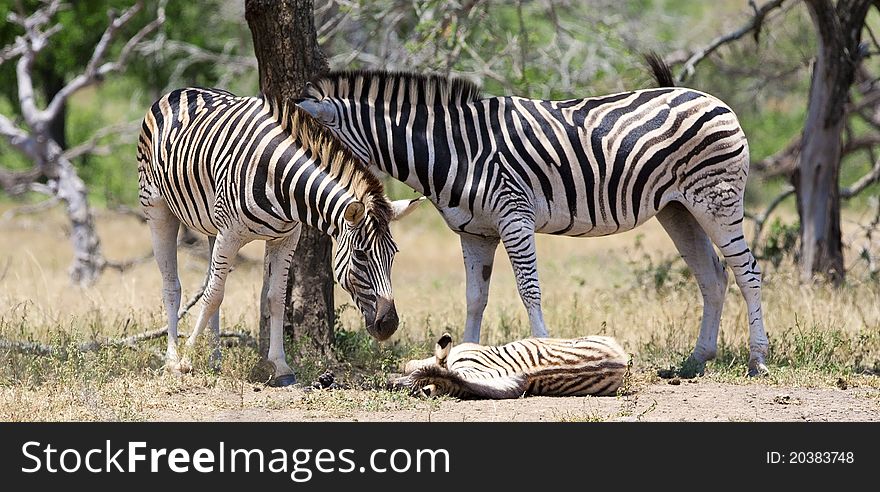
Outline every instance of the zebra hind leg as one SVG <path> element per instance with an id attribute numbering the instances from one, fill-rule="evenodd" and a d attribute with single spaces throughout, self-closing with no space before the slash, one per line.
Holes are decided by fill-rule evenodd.
<path id="1" fill-rule="evenodd" d="M 180 221 L 171 211 L 163 199 L 158 198 L 151 203 L 143 206 L 143 211 L 150 229 L 155 258 L 162 277 L 163 286 L 162 295 L 167 317 L 167 345 L 165 361 L 165 370 L 172 373 L 181 373 L 180 359 L 177 348 L 179 313 L 181 298 L 181 287 L 178 274 L 177 251 L 177 237 L 180 227 Z"/>
<path id="2" fill-rule="evenodd" d="M 216 239 L 212 253 L 210 264 L 211 274 L 202 298 L 202 308 L 186 344 L 187 348 L 193 348 L 199 336 L 218 311 L 223 299 L 225 291 L 225 283 L 233 261 L 238 251 L 244 243 L 236 234 L 221 233 Z M 185 356 L 180 364 L 181 371 L 187 372 L 193 369 L 190 360 Z M 213 351 L 219 351 L 219 337 L 214 341 Z"/>
<path id="3" fill-rule="evenodd" d="M 760 268 L 745 239 L 742 226 L 743 211 L 741 201 L 739 207 L 730 214 L 712 217 L 694 215 L 711 239 L 720 250 L 734 274 L 738 286 L 746 303 L 749 328 L 749 346 L 750 354 L 748 370 L 748 376 L 767 375 L 766 358 L 769 351 L 769 343 L 764 326 L 761 299 L 762 276 Z"/>
<path id="4" fill-rule="evenodd" d="M 693 352 L 678 371 L 678 376 L 691 377 L 704 372 L 706 362 L 716 357 L 718 334 L 728 278 L 727 274 L 714 249 L 710 239 L 690 212 L 679 203 L 673 202 L 662 209 L 657 215 L 658 220 L 671 238 L 683 259 L 693 273 L 702 294 L 703 308 L 699 335 Z"/>
<path id="5" fill-rule="evenodd" d="M 212 344 L 213 348 L 209 360 L 210 367 L 215 371 L 219 371 L 221 363 L 220 338 L 220 310 L 219 308 L 209 320 L 209 331 L 212 337 Z M 209 248 L 208 253 L 210 258 L 212 257 L 216 240 L 216 236 L 208 236 L 208 242 Z M 207 288 L 207 281 L 209 281 L 211 273 L 210 261 L 207 268 L 207 275 L 205 287 Z"/>

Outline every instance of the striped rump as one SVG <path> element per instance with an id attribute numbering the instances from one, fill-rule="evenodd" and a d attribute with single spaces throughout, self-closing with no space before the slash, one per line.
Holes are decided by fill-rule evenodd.
<path id="1" fill-rule="evenodd" d="M 540 396 L 560 396 L 613 395 L 621 386 L 629 368 L 630 357 L 614 338 L 602 336 L 592 336 L 570 339 L 528 338 L 499 346 L 487 346 L 471 343 L 453 346 L 452 337 L 447 333 L 438 338 L 434 357 L 408 362 L 404 369 L 405 375 L 390 382 L 390 387 L 408 389 L 412 394 L 429 397 L 443 395 L 472 399 L 499 399 L 516 398 L 529 395 Z"/>

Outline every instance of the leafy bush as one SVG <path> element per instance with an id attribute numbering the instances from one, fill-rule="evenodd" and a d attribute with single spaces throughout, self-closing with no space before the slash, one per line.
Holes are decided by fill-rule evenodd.
<path id="1" fill-rule="evenodd" d="M 790 258 L 796 261 L 797 248 L 800 228 L 799 221 L 789 224 L 783 223 L 780 218 L 775 218 L 771 224 L 766 234 L 764 243 L 760 249 L 759 259 L 770 261 L 774 268 L 778 268 L 784 259 Z"/>

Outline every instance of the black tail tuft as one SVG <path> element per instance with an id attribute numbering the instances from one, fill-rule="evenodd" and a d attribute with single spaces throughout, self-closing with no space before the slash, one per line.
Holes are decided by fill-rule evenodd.
<path id="1" fill-rule="evenodd" d="M 653 77 L 658 87 L 674 87 L 676 84 L 670 67 L 656 52 L 651 51 L 643 54 L 643 57 L 650 69 Z"/>

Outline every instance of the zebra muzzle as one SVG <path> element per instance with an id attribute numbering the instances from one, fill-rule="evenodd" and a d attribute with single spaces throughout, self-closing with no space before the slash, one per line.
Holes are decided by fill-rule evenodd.
<path id="1" fill-rule="evenodd" d="M 367 326 L 368 331 L 372 336 L 381 341 L 389 338 L 396 330 L 398 326 L 399 320 L 394 304 L 393 300 L 389 300 L 382 297 L 378 297 L 376 305 L 376 315 L 372 326 Z"/>

